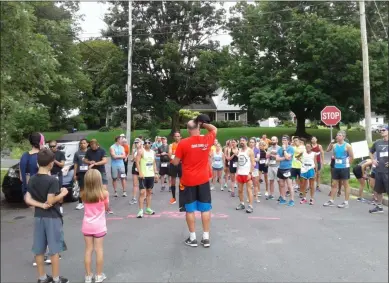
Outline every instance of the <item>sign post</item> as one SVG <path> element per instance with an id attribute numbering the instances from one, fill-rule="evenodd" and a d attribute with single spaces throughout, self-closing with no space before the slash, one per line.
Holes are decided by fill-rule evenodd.
<path id="1" fill-rule="evenodd" d="M 337 125 L 341 120 L 341 111 L 335 106 L 326 106 L 321 112 L 321 120 L 325 125 L 330 126 L 331 138 L 331 142 L 333 138 L 333 126 Z"/>

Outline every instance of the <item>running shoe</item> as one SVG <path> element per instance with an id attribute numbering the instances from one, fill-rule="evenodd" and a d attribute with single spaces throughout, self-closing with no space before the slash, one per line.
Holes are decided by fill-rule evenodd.
<path id="1" fill-rule="evenodd" d="M 256 199 L 256 203 L 260 203 L 260 199 Z"/>
<path id="2" fill-rule="evenodd" d="M 59 280 L 58 281 L 54 281 L 54 278 L 52 282 L 55 283 L 69 283 L 69 280 L 67 278 L 60 276 L 59 275 Z"/>
<path id="3" fill-rule="evenodd" d="M 236 207 L 236 210 L 244 210 L 245 209 L 245 205 L 241 203 Z"/>
<path id="4" fill-rule="evenodd" d="M 290 195 L 290 191 L 287 191 L 286 193 L 286 197 L 289 197 Z"/>
<path id="5" fill-rule="evenodd" d="M 52 276 L 48 275 L 46 275 L 46 279 L 42 280 L 40 279 L 39 278 L 37 282 L 40 283 L 49 283 L 53 282 L 53 280 Z"/>
<path id="6" fill-rule="evenodd" d="M 45 256 L 44 258 L 44 262 L 47 264 L 51 264 L 51 258 L 49 256 Z"/>
<path id="7" fill-rule="evenodd" d="M 321 190 L 319 186 L 316 187 L 316 192 L 321 192 Z"/>
<path id="8" fill-rule="evenodd" d="M 314 205 L 314 201 L 315 200 L 311 199 L 310 198 L 309 205 Z"/>
<path id="9" fill-rule="evenodd" d="M 118 197 L 118 193 L 116 192 L 114 192 L 114 197 Z"/>
<path id="10" fill-rule="evenodd" d="M 246 213 L 253 213 L 253 207 L 250 205 L 249 204 L 246 210 Z"/>
<path id="11" fill-rule="evenodd" d="M 376 206 L 377 206 L 377 204 L 374 200 L 370 202 L 371 205 Z"/>
<path id="12" fill-rule="evenodd" d="M 268 200 L 273 200 L 276 198 L 272 195 L 270 195 L 265 199 Z"/>
<path id="13" fill-rule="evenodd" d="M 359 197 L 358 196 L 357 201 L 361 202 L 365 202 L 367 200 L 364 198 Z"/>
<path id="14" fill-rule="evenodd" d="M 136 204 L 137 203 L 137 199 L 136 198 L 132 198 L 129 203 L 131 205 Z"/>
<path id="15" fill-rule="evenodd" d="M 233 192 L 231 192 L 231 197 L 235 197 L 235 193 Z"/>
<path id="16" fill-rule="evenodd" d="M 227 189 L 227 184 L 224 184 L 223 188 L 226 189 Z"/>
<path id="17" fill-rule="evenodd" d="M 235 183 L 234 188 L 237 189 L 237 185 Z"/>
<path id="18" fill-rule="evenodd" d="M 325 207 L 334 207 L 335 205 L 335 203 L 331 200 L 328 201 L 322 205 Z"/>
<path id="19" fill-rule="evenodd" d="M 143 218 L 143 209 L 140 209 L 137 215 L 137 218 Z"/>
<path id="20" fill-rule="evenodd" d="M 202 238 L 200 243 L 206 248 L 210 247 L 210 241 L 211 240 L 207 239 Z"/>
<path id="21" fill-rule="evenodd" d="M 212 191 L 216 188 L 214 186 L 211 186 L 210 190 Z"/>
<path id="22" fill-rule="evenodd" d="M 263 183 L 263 179 L 260 179 L 260 183 Z"/>
<path id="23" fill-rule="evenodd" d="M 87 283 L 92 283 L 93 281 L 93 275 L 86 275 L 85 278 L 84 282 Z"/>
<path id="24" fill-rule="evenodd" d="M 169 202 L 171 204 L 175 204 L 176 203 L 176 199 L 175 198 L 171 198 Z"/>
<path id="25" fill-rule="evenodd" d="M 280 205 L 286 205 L 287 203 L 287 201 L 282 198 L 281 198 L 279 202 Z"/>
<path id="26" fill-rule="evenodd" d="M 84 208 L 84 204 L 83 203 L 79 203 L 76 207 L 75 209 L 78 210 L 82 210 Z"/>
<path id="27" fill-rule="evenodd" d="M 385 212 L 384 211 L 382 207 L 377 205 L 376 207 L 375 205 L 375 208 L 369 210 L 369 213 L 376 214 L 381 213 Z"/>
<path id="28" fill-rule="evenodd" d="M 226 187 L 222 186 L 220 188 L 221 191 L 224 191 L 224 188 Z"/>
<path id="29" fill-rule="evenodd" d="M 189 246 L 193 247 L 197 247 L 198 246 L 197 241 L 196 239 L 192 240 L 191 241 L 189 236 L 185 241 L 184 243 Z"/>
<path id="30" fill-rule="evenodd" d="M 266 198 L 267 196 L 268 198 L 269 194 L 266 190 L 265 195 Z"/>
<path id="31" fill-rule="evenodd" d="M 280 195 L 279 198 L 277 199 L 278 203 L 282 198 Z"/>
<path id="32" fill-rule="evenodd" d="M 124 191 L 122 195 L 122 197 L 127 197 L 127 193 Z"/>
<path id="33" fill-rule="evenodd" d="M 302 198 L 300 201 L 300 204 L 306 204 L 307 203 L 307 199 L 306 198 Z"/>
<path id="34" fill-rule="evenodd" d="M 107 278 L 105 274 L 103 273 L 99 275 L 96 275 L 95 278 L 95 283 L 100 283 L 102 282 Z"/>
<path id="35" fill-rule="evenodd" d="M 228 192 L 232 192 L 232 189 L 230 188 L 229 187 Z"/>
<path id="36" fill-rule="evenodd" d="M 155 211 L 154 211 L 150 208 L 146 208 L 145 213 L 145 214 L 150 215 L 155 215 Z"/>
<path id="37" fill-rule="evenodd" d="M 105 212 L 108 214 L 113 214 L 113 210 L 112 212 L 111 208 L 107 208 L 109 209 Z"/>
<path id="38" fill-rule="evenodd" d="M 349 204 L 345 202 L 344 202 L 340 204 L 339 203 L 338 208 L 348 208 L 349 206 Z"/>
<path id="39" fill-rule="evenodd" d="M 295 202 L 292 200 L 290 200 L 287 205 L 287 206 L 291 207 L 295 206 Z"/>
<path id="40" fill-rule="evenodd" d="M 258 192 L 258 197 L 261 197 L 262 196 L 261 192 Z"/>

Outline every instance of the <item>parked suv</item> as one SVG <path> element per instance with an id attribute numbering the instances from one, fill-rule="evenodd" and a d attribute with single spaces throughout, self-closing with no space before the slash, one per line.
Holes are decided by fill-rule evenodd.
<path id="1" fill-rule="evenodd" d="M 58 142 L 58 150 L 63 151 L 66 159 L 64 168 L 62 169 L 63 175 L 63 187 L 67 188 L 69 192 L 67 196 L 65 197 L 65 201 L 69 202 L 73 202 L 78 200 L 79 194 L 79 188 L 77 184 L 73 182 L 74 170 L 74 166 L 73 162 L 74 154 L 78 151 L 79 145 L 79 141 L 73 141 L 69 142 Z M 3 180 L 2 187 L 2 192 L 4 193 L 5 199 L 9 202 L 23 202 L 22 186 L 22 182 L 20 181 L 20 177 L 19 162 L 8 169 L 7 173 Z"/>

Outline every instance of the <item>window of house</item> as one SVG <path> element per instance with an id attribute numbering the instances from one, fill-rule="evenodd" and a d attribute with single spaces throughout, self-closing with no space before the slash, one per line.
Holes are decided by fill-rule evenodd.
<path id="1" fill-rule="evenodd" d="M 225 113 L 225 121 L 238 121 L 240 120 L 240 116 L 239 113 L 233 112 L 228 112 L 230 113 Z"/>
<path id="2" fill-rule="evenodd" d="M 377 124 L 379 122 L 379 118 L 377 116 L 376 120 Z"/>

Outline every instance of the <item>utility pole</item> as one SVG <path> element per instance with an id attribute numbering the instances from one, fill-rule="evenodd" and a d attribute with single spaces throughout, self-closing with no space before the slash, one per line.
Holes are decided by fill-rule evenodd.
<path id="1" fill-rule="evenodd" d="M 127 118 L 126 133 L 127 139 L 129 144 L 131 144 L 131 116 L 132 94 L 132 85 L 131 81 L 132 77 L 132 0 L 129 0 L 128 3 L 129 3 L 128 12 L 128 26 L 129 32 L 128 53 L 128 77 L 126 89 L 127 91 Z"/>
<path id="2" fill-rule="evenodd" d="M 363 72 L 364 94 L 364 103 L 365 125 L 365 136 L 368 143 L 372 143 L 372 138 L 371 115 L 371 108 L 370 89 L 369 68 L 368 47 L 367 40 L 366 23 L 365 8 L 365 4 L 364 0 L 359 1 L 360 15 L 361 38 L 362 42 Z"/>

